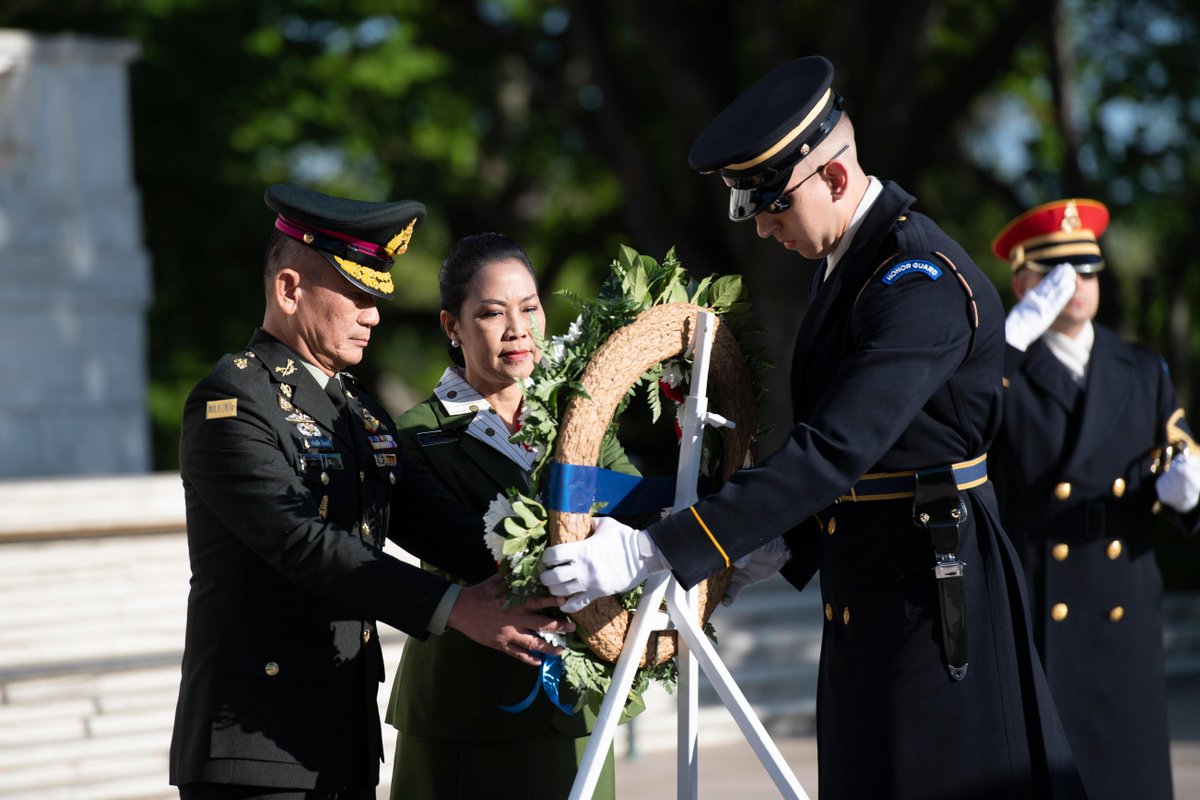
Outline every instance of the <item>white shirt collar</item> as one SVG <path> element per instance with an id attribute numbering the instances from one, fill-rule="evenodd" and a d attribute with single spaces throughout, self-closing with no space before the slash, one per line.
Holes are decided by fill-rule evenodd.
<path id="1" fill-rule="evenodd" d="M 853 215 L 850 223 L 838 244 L 827 258 L 827 265 L 824 278 L 827 278 L 850 246 L 867 213 L 881 194 L 883 187 L 881 182 L 873 176 L 868 176 L 868 186 Z"/>
<path id="2" fill-rule="evenodd" d="M 468 414 L 474 415 L 466 430 L 469 435 L 497 451 L 526 470 L 531 470 L 535 455 L 522 444 L 511 442 L 507 428 L 504 423 L 478 391 L 466 381 L 461 368 L 452 366 L 447 368 L 433 390 L 446 414 L 453 416 Z"/>
<path id="3" fill-rule="evenodd" d="M 1089 320 L 1077 337 L 1073 338 L 1057 331 L 1049 330 L 1043 335 L 1043 339 L 1051 352 L 1068 371 L 1075 382 L 1082 385 L 1084 382 L 1095 338 L 1093 325 Z"/>
<path id="4" fill-rule="evenodd" d="M 306 360 L 301 359 L 302 364 L 314 378 L 322 389 L 326 388 L 327 384 L 334 376 L 327 375 L 319 368 Z"/>

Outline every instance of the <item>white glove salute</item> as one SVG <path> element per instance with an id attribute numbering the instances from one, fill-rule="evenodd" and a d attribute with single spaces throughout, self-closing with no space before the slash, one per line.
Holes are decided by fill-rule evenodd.
<path id="1" fill-rule="evenodd" d="M 782 536 L 772 540 L 733 563 L 735 569 L 725 594 L 721 601 L 723 605 L 728 606 L 734 601 L 741 590 L 750 585 L 766 580 L 779 571 L 782 566 L 793 556 Z"/>
<path id="2" fill-rule="evenodd" d="M 1181 513 L 1186 513 L 1195 508 L 1200 500 L 1200 458 L 1185 451 L 1175 456 L 1172 460 L 1169 469 L 1157 478 L 1155 486 L 1158 497 L 1162 503 Z"/>
<path id="3" fill-rule="evenodd" d="M 1069 264 L 1059 264 L 1035 286 L 1029 290 L 1008 314 L 1005 327 L 1005 337 L 1008 344 L 1022 352 L 1048 329 L 1074 295 L 1076 278 L 1075 269 Z"/>
<path id="4" fill-rule="evenodd" d="M 607 517 L 593 519 L 593 534 L 587 539 L 548 547 L 541 558 L 545 568 L 540 578 L 554 596 L 569 598 L 561 607 L 566 613 L 575 613 L 598 598 L 625 592 L 645 581 L 650 574 L 669 569 L 669 565 L 645 532 L 630 527 Z"/>

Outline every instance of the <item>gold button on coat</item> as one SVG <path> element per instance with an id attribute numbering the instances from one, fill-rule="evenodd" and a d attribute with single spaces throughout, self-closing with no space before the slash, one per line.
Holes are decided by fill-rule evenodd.
<path id="1" fill-rule="evenodd" d="M 1120 557 L 1123 550 L 1122 544 L 1120 540 L 1114 539 L 1109 544 L 1106 549 L 1106 554 L 1110 560 L 1115 560 Z"/>
<path id="2" fill-rule="evenodd" d="M 837 528 L 837 522 L 835 517 L 831 517 L 828 522 L 827 527 L 827 532 L 829 535 L 833 535 Z"/>
<path id="3" fill-rule="evenodd" d="M 1123 617 L 1125 612 L 1122 606 L 1115 606 L 1109 613 L 1109 619 L 1113 622 L 1119 622 Z"/>
<path id="4" fill-rule="evenodd" d="M 1126 488 L 1126 483 L 1124 479 L 1117 477 L 1112 484 L 1112 493 L 1115 497 L 1119 498 L 1124 495 Z"/>
<path id="5" fill-rule="evenodd" d="M 265 674 L 270 677 L 274 677 L 279 673 L 280 669 L 279 665 L 276 662 L 272 661 L 266 664 L 264 668 Z"/>
<path id="6" fill-rule="evenodd" d="M 362 640 L 364 644 L 368 644 L 371 639 L 371 631 L 369 628 L 363 630 L 362 635 Z"/>
<path id="7" fill-rule="evenodd" d="M 1061 501 L 1067 500 L 1070 496 L 1072 489 L 1070 482 L 1061 482 L 1054 487 L 1054 494 L 1057 499 Z"/>
<path id="8" fill-rule="evenodd" d="M 361 471 L 358 474 L 358 475 L 360 482 L 365 482 L 365 472 Z"/>
<path id="9" fill-rule="evenodd" d="M 320 473 L 320 480 L 323 485 L 329 485 L 330 479 L 328 473 L 324 471 Z"/>
<path id="10" fill-rule="evenodd" d="M 1055 603 L 1051 609 L 1051 616 L 1054 621 L 1061 622 L 1067 618 L 1069 609 L 1065 603 Z"/>
<path id="11" fill-rule="evenodd" d="M 389 481 L 391 485 L 395 485 L 396 483 L 396 478 L 394 472 L 389 472 Z"/>
<path id="12" fill-rule="evenodd" d="M 843 612 L 843 616 L 842 614 L 844 624 L 848 624 L 850 620 L 850 610 L 848 607 L 844 607 Z"/>
<path id="13" fill-rule="evenodd" d="M 832 621 L 833 617 L 833 609 L 831 604 L 827 603 L 825 605 L 825 616 L 828 621 Z"/>
<path id="14" fill-rule="evenodd" d="M 1070 548 L 1068 544 L 1064 543 L 1058 543 L 1051 548 L 1051 556 L 1057 561 L 1064 561 L 1069 555 Z"/>

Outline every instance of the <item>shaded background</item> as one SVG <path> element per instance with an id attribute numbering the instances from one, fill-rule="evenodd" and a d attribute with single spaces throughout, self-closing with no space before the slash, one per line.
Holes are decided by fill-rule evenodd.
<path id="1" fill-rule="evenodd" d="M 149 326 L 155 469 L 176 469 L 180 410 L 186 393 L 223 353 L 241 348 L 262 316 L 261 258 L 273 217 L 260 200 L 266 184 L 286 181 L 361 199 L 415 198 L 429 206 L 429 218 L 396 268 L 397 300 L 385 306 L 367 361 L 356 371 L 397 413 L 427 394 L 446 363 L 436 323 L 436 269 L 450 242 L 463 235 L 497 229 L 524 243 L 541 273 L 551 332 L 562 331 L 575 312 L 554 290 L 591 294 L 621 242 L 658 258 L 672 245 L 693 274 L 741 272 L 767 333 L 763 343 L 775 363 L 788 364 L 812 265 L 726 219 L 727 195 L 719 180 L 690 172 L 685 157 L 697 133 L 739 90 L 784 60 L 819 52 L 833 60 L 867 172 L 900 182 L 986 269 L 1009 302 L 1008 267 L 989 254 L 991 238 L 1008 219 L 1029 206 L 1064 196 L 1092 196 L 1107 202 L 1114 221 L 1103 242 L 1110 268 L 1102 274 L 1101 320 L 1164 354 L 1185 407 L 1190 409 L 1198 353 L 1188 316 L 1200 289 L 1193 266 L 1200 233 L 1190 216 L 1200 193 L 1200 79 L 1194 47 L 1200 33 L 1200 5 L 1182 0 L 996 0 L 922 0 L 902 4 L 684 0 L 441 2 L 430 0 L 8 0 L 0 10 L 0 27 L 129 37 L 144 48 L 131 73 L 135 168 L 156 287 Z M 1171 585 L 1198 586 L 1195 554 L 1164 535 L 1159 555 Z M 767 415 L 777 426 L 768 447 L 787 429 L 786 369 L 778 369 L 769 384 Z M 654 459 L 627 436 L 632 455 Z"/>

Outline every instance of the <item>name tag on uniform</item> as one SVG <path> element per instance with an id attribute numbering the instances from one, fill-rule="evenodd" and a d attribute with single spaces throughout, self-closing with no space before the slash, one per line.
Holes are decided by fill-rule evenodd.
<path id="1" fill-rule="evenodd" d="M 375 462 L 379 467 L 392 466 L 396 466 L 397 462 L 397 456 L 393 453 L 389 453 L 385 454 L 375 454 L 374 457 Z"/>
<path id="2" fill-rule="evenodd" d="M 237 413 L 237 398 L 229 398 L 220 400 L 208 401 L 206 405 L 206 419 L 214 419 L 236 417 Z"/>
<path id="3" fill-rule="evenodd" d="M 303 440 L 303 446 L 307 449 L 332 449 L 333 445 L 332 440 L 326 437 L 308 437 Z"/>
<path id="4" fill-rule="evenodd" d="M 450 431 L 439 430 L 420 432 L 417 435 L 418 443 L 423 447 L 429 447 L 456 443 L 460 440 L 457 433 Z"/>

